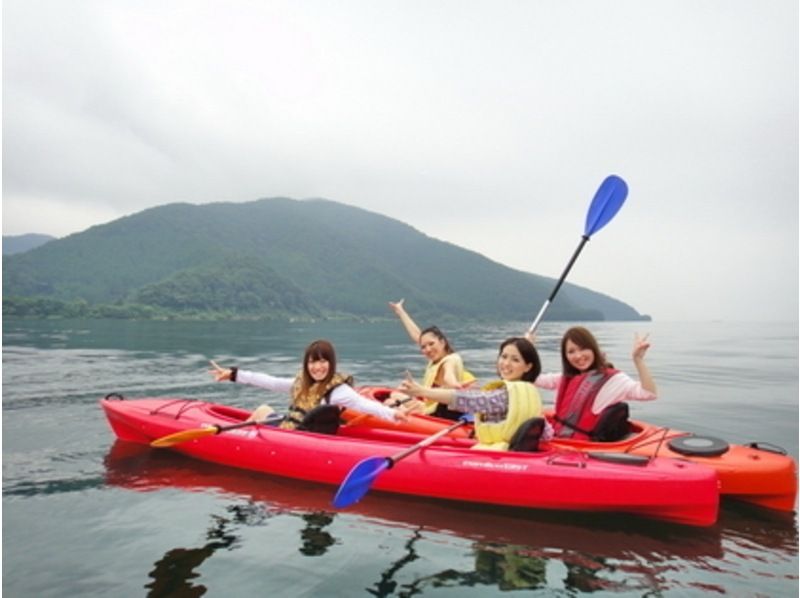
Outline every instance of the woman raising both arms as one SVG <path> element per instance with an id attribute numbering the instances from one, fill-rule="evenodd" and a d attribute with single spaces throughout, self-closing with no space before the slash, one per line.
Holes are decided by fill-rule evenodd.
<path id="1" fill-rule="evenodd" d="M 390 302 L 389 306 L 400 319 L 412 341 L 419 346 L 422 353 L 428 360 L 421 385 L 426 388 L 459 388 L 474 381 L 475 377 L 465 369 L 460 355 L 454 351 L 446 337 L 437 326 L 432 326 L 421 330 L 404 308 L 404 298 L 396 302 Z M 423 402 L 415 400 L 408 408 L 408 412 L 421 411 L 426 414 L 454 420 L 458 419 L 463 413 L 450 409 L 445 405 L 433 400 L 427 400 Z M 394 399 L 402 399 L 393 395 Z"/>
<path id="2" fill-rule="evenodd" d="M 540 417 L 542 409 L 540 396 L 532 382 L 538 377 L 541 367 L 538 354 L 532 343 L 525 338 L 513 337 L 501 343 L 497 361 L 497 372 L 501 380 L 489 384 L 480 389 L 429 388 L 415 382 L 410 375 L 400 386 L 400 390 L 411 395 L 420 396 L 439 402 L 461 412 L 475 413 L 475 431 L 478 441 L 474 448 L 498 450 L 508 450 L 516 433 L 525 422 Z"/>
<path id="3" fill-rule="evenodd" d="M 321 405 L 333 405 L 339 408 L 351 408 L 390 421 L 407 421 L 404 410 L 393 409 L 359 395 L 351 386 L 352 378 L 336 372 L 336 355 L 332 344 L 326 340 L 317 340 L 309 344 L 304 353 L 301 372 L 295 378 L 284 378 L 233 368 L 222 368 L 212 361 L 211 373 L 217 381 L 228 381 L 251 385 L 278 392 L 288 392 L 290 396 L 289 412 L 279 426 L 288 429 L 298 428 L 316 430 L 309 426 L 308 414 Z M 321 426 L 327 430 L 338 427 L 338 409 L 333 409 L 321 417 Z M 273 410 L 269 405 L 261 405 L 249 416 L 248 421 L 264 421 Z"/>
<path id="4" fill-rule="evenodd" d="M 562 373 L 543 373 L 534 381 L 537 387 L 557 391 L 555 403 L 555 415 L 552 421 L 555 436 L 564 438 L 589 439 L 596 435 L 596 427 L 601 416 L 606 409 L 620 402 L 632 400 L 646 401 L 656 399 L 656 385 L 644 359 L 646 353 L 650 346 L 647 335 L 642 337 L 635 335 L 632 357 L 640 380 L 635 380 L 626 374 L 613 368 L 606 360 L 595 338 L 588 329 L 579 326 L 568 329 L 562 338 L 561 345 Z"/>

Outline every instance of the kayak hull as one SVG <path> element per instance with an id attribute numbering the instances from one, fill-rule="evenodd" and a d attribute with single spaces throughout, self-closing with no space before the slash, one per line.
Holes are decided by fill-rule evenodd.
<path id="1" fill-rule="evenodd" d="M 718 512 L 718 481 L 715 471 L 689 462 L 657 458 L 638 465 L 622 465 L 592 458 L 586 452 L 553 450 L 536 453 L 517 453 L 471 450 L 467 439 L 449 439 L 418 451 L 378 476 L 371 487 L 376 490 L 451 500 L 529 508 L 586 511 L 624 512 L 688 525 L 707 526 L 715 523 Z M 352 434 L 345 425 L 335 437 L 258 425 L 206 436 L 175 445 L 172 449 L 198 459 L 239 468 L 338 486 L 354 466 L 364 458 L 393 456 L 420 438 L 398 431 L 374 431 L 357 427 Z M 162 436 L 210 425 L 224 426 L 239 423 L 248 415 L 246 411 L 196 400 L 169 398 L 124 400 L 102 399 L 101 404 L 113 430 L 119 439 L 146 445 Z"/>
<path id="2" fill-rule="evenodd" d="M 688 432 L 656 426 L 642 421 L 632 420 L 633 433 L 621 441 L 603 443 L 562 439 L 542 444 L 543 449 L 559 449 L 583 451 L 598 451 L 673 458 L 691 461 L 714 469 L 719 475 L 721 496 L 774 510 L 791 512 L 796 509 L 798 482 L 796 462 L 787 455 L 754 446 L 730 444 L 726 453 L 711 457 L 680 454 L 668 446 L 671 440 L 692 436 Z M 450 421 L 432 416 L 410 416 L 408 423 L 401 424 L 403 430 L 423 434 L 432 434 L 449 425 Z M 349 410 L 343 414 L 344 419 L 362 426 L 389 427 L 390 423 Z M 382 389 L 378 387 L 363 387 L 360 392 L 371 399 L 381 395 Z M 469 428 L 463 428 L 458 431 L 461 438 L 470 434 Z M 553 416 L 549 411 L 545 416 Z"/>

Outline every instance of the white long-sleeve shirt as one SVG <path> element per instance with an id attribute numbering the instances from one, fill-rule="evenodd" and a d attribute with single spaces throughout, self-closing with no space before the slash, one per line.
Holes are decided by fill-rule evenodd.
<path id="1" fill-rule="evenodd" d="M 364 397 L 357 393 L 349 384 L 341 384 L 333 389 L 330 395 L 330 403 L 345 408 L 349 408 L 390 421 L 395 421 L 394 411 L 378 402 Z M 238 369 L 235 382 L 262 388 L 273 391 L 290 393 L 296 379 L 271 376 L 273 375 Z"/>

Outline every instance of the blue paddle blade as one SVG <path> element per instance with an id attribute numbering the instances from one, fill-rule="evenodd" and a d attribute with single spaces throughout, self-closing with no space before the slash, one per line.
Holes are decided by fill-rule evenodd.
<path id="1" fill-rule="evenodd" d="M 336 508 L 344 508 L 353 504 L 358 501 L 367 493 L 376 477 L 385 470 L 390 467 L 391 462 L 388 458 L 382 457 L 370 457 L 362 460 L 353 467 L 340 486 L 333 500 L 333 506 Z"/>
<path id="2" fill-rule="evenodd" d="M 603 182 L 594 196 L 587 215 L 584 236 L 589 237 L 606 225 L 616 214 L 624 203 L 628 193 L 628 187 L 624 180 L 615 175 L 610 175 Z"/>

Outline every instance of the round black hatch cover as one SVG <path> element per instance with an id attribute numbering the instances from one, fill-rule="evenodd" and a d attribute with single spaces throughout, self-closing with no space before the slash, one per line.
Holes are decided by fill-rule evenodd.
<path id="1" fill-rule="evenodd" d="M 690 435 L 672 439 L 668 443 L 669 448 L 678 453 L 689 456 L 702 456 L 709 457 L 722 455 L 729 450 L 729 444 L 725 441 L 715 437 L 695 435 Z"/>

